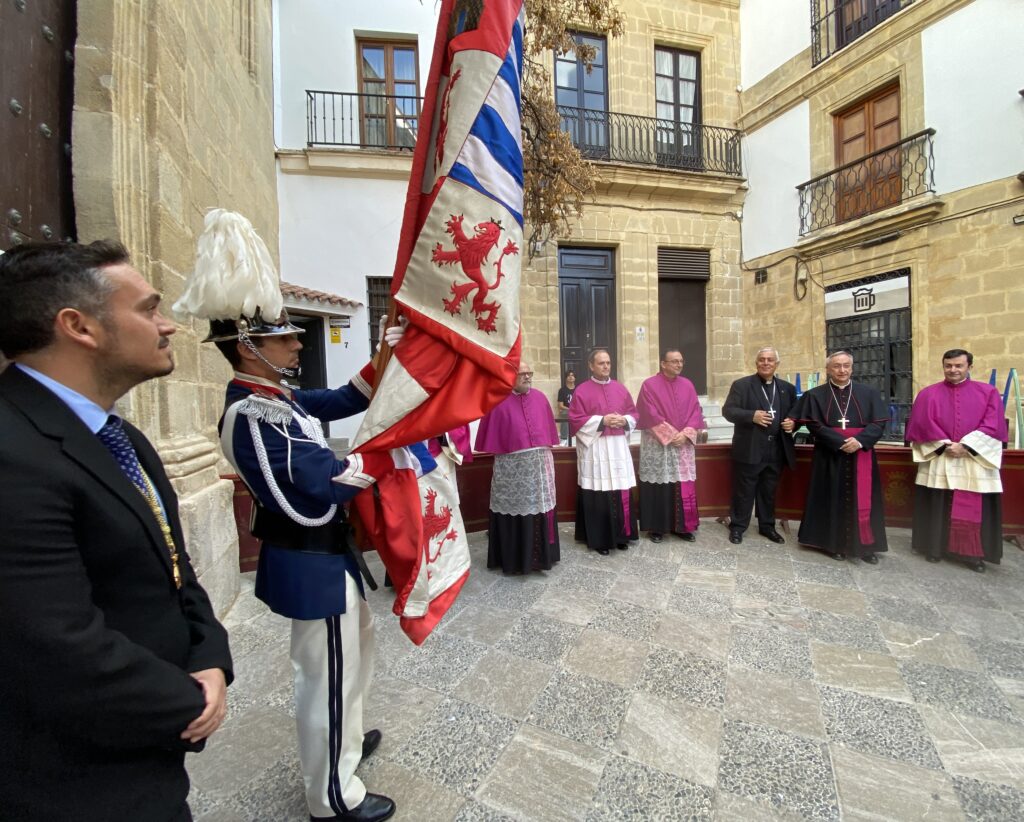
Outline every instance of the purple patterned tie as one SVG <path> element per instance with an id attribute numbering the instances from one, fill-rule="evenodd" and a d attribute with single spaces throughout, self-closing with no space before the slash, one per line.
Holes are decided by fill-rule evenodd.
<path id="1" fill-rule="evenodd" d="M 124 474 L 128 477 L 144 496 L 148 496 L 149 491 L 135 450 L 123 428 L 123 420 L 115 415 L 110 415 L 107 421 L 97 433 L 98 437 L 114 457 Z"/>
<path id="2" fill-rule="evenodd" d="M 178 590 L 182 587 L 183 579 L 179 561 L 179 556 L 163 505 L 155 489 L 144 475 L 135 450 L 123 428 L 123 419 L 111 414 L 107 421 L 97 433 L 99 439 L 110 452 L 123 472 L 142 494 L 158 524 L 170 556 L 174 584 Z"/>

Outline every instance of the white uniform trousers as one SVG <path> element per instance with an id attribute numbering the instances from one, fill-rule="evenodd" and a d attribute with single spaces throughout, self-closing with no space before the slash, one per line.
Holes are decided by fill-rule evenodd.
<path id="1" fill-rule="evenodd" d="M 317 620 L 292 620 L 291 659 L 295 673 L 295 696 L 299 754 L 311 816 L 331 818 L 353 808 L 363 801 L 367 789 L 354 773 L 361 760 L 363 736 L 363 704 L 372 678 L 374 662 L 374 618 L 352 575 L 346 574 L 346 613 Z"/>

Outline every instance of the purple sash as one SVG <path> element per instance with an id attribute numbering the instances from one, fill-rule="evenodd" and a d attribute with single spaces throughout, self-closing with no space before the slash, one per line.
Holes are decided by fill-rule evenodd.
<path id="1" fill-rule="evenodd" d="M 683 516 L 683 524 L 685 531 L 691 533 L 697 530 L 699 526 L 699 518 L 694 481 L 679 481 L 680 493 Z"/>
<path id="2" fill-rule="evenodd" d="M 984 557 L 981 544 L 980 533 L 982 518 L 982 497 L 980 493 L 961 490 L 953 490 L 952 506 L 947 549 L 950 553 L 971 557 Z"/>
<path id="3" fill-rule="evenodd" d="M 871 525 L 872 481 L 872 456 L 870 450 L 862 448 L 855 455 L 855 474 L 857 505 L 857 516 L 859 528 L 860 542 L 864 545 L 873 545 L 875 540 Z M 849 428 L 843 429 L 833 427 L 833 430 L 851 437 L 862 432 L 864 428 Z"/>

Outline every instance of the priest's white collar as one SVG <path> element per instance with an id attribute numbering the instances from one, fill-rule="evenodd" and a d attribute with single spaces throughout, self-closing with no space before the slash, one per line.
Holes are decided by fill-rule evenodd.
<path id="1" fill-rule="evenodd" d="M 605 380 L 601 380 L 591 375 L 591 380 L 600 385 L 608 385 L 611 381 L 611 377 Z"/>

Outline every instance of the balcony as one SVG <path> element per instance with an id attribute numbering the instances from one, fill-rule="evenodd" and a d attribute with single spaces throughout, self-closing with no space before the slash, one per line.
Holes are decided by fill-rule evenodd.
<path id="1" fill-rule="evenodd" d="M 934 192 L 934 164 L 933 143 L 934 129 L 927 129 L 797 186 L 800 199 L 800 235 L 853 220 L 896 205 L 919 195 Z"/>
<path id="2" fill-rule="evenodd" d="M 915 0 L 811 0 L 812 65 L 816 65 L 854 41 L 913 2 Z"/>
<path id="3" fill-rule="evenodd" d="M 381 95 L 314 90 L 306 90 L 307 114 L 307 146 L 345 146 L 365 148 L 411 150 L 415 145 L 423 98 L 411 96 Z"/>
<path id="4" fill-rule="evenodd" d="M 570 135 L 574 143 L 586 159 L 652 166 L 685 171 L 717 173 L 742 176 L 740 142 L 741 132 L 731 128 L 683 123 L 642 116 L 564 106 L 560 106 L 561 128 Z"/>

